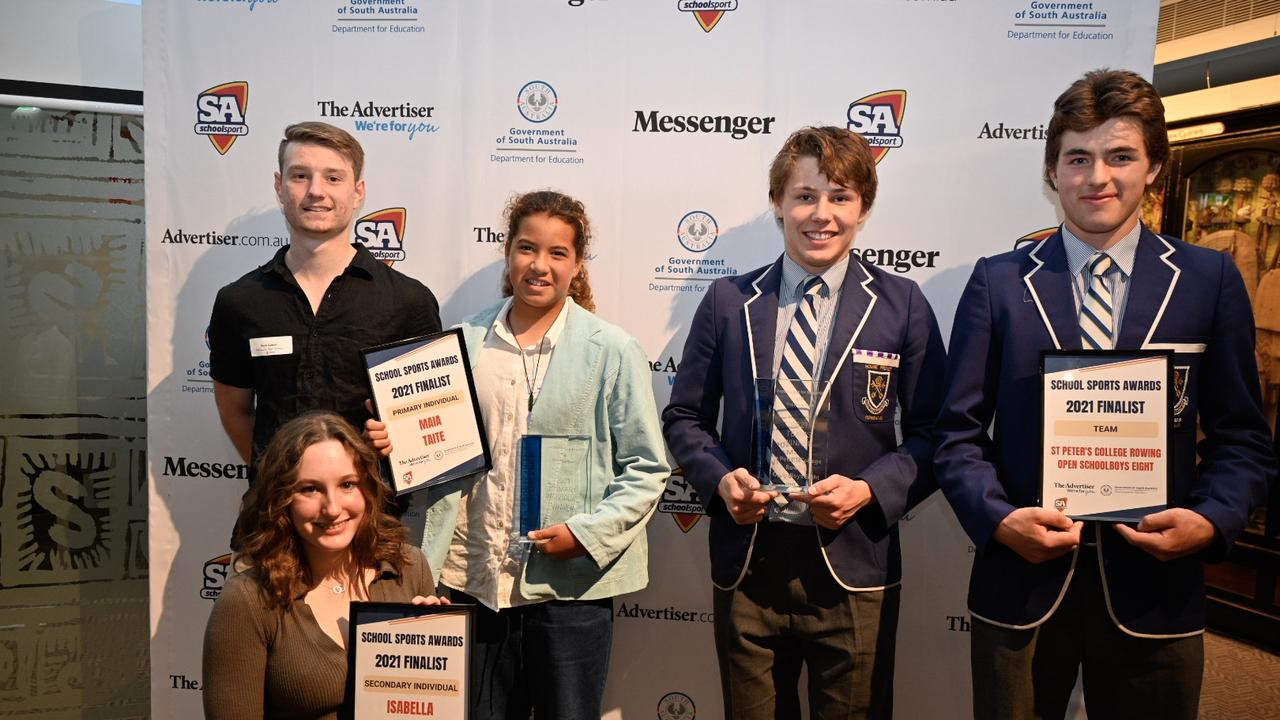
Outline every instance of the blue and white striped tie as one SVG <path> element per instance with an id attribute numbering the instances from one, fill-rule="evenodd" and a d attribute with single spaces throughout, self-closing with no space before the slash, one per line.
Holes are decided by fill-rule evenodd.
<path id="1" fill-rule="evenodd" d="M 1106 280 L 1106 275 L 1114 266 L 1112 259 L 1106 253 L 1095 253 L 1089 260 L 1087 266 L 1090 272 L 1089 283 L 1081 304 L 1079 320 L 1083 347 L 1087 349 L 1105 350 L 1114 349 L 1113 326 L 1113 299 Z"/>
<path id="2" fill-rule="evenodd" d="M 814 276 L 804 283 L 803 294 L 788 331 L 775 384 L 774 415 L 770 468 L 775 481 L 793 485 L 808 485 L 811 401 L 816 353 L 818 324 L 814 300 L 825 284 L 821 277 Z"/>

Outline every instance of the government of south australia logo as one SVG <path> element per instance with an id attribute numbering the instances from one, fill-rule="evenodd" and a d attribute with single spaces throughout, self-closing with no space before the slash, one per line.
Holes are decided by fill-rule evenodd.
<path id="1" fill-rule="evenodd" d="M 247 135 L 248 129 L 245 119 L 247 111 L 248 83 L 244 81 L 234 81 L 215 86 L 201 92 L 197 97 L 197 119 L 194 129 L 195 134 L 207 136 L 219 154 L 225 155 L 239 136 Z"/>
<path id="2" fill-rule="evenodd" d="M 390 266 L 395 262 L 404 260 L 406 256 L 403 246 L 407 221 L 407 212 L 405 207 L 395 207 L 375 211 L 367 214 L 357 220 L 354 225 L 355 238 L 379 260 Z"/>
<path id="3" fill-rule="evenodd" d="M 703 30 L 708 33 L 719 23 L 725 12 L 733 11 L 738 8 L 738 0 L 677 0 L 677 6 L 680 11 L 692 13 Z"/>
<path id="4" fill-rule="evenodd" d="M 517 98 L 518 110 L 523 117 L 531 122 L 538 123 L 544 122 L 554 115 L 558 106 L 558 97 L 554 89 L 548 83 L 541 81 L 532 81 L 527 83 L 519 90 Z"/>
<path id="5" fill-rule="evenodd" d="M 873 159 L 878 163 L 891 148 L 902 147 L 901 127 L 903 122 L 907 94 L 905 90 L 887 90 L 870 95 L 851 102 L 847 109 L 848 129 L 864 137 L 871 147 Z"/>
<path id="6" fill-rule="evenodd" d="M 671 692 L 662 697 L 659 701 L 657 709 L 657 716 L 659 720 L 693 720 L 696 716 L 696 707 L 691 697 L 681 692 Z"/>
<path id="7" fill-rule="evenodd" d="M 677 236 L 680 243 L 684 248 L 692 252 L 703 252 L 709 249 L 715 242 L 718 237 L 718 224 L 712 215 L 704 211 L 696 210 L 684 215 L 678 223 Z"/>

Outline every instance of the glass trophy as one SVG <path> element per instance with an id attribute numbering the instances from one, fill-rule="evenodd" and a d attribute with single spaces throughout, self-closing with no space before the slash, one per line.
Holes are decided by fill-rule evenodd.
<path id="1" fill-rule="evenodd" d="M 809 379 L 780 377 L 776 378 L 756 378 L 755 383 L 755 406 L 752 472 L 765 490 L 774 490 L 784 494 L 803 492 L 811 484 L 827 476 L 828 397 L 826 392 L 829 382 Z"/>
<path id="2" fill-rule="evenodd" d="M 513 554 L 526 554 L 538 542 L 528 538 L 529 532 L 561 523 L 574 515 L 591 510 L 591 465 L 590 460 L 591 438 L 586 435 L 524 435 L 518 443 L 517 485 L 512 530 L 509 546 Z"/>

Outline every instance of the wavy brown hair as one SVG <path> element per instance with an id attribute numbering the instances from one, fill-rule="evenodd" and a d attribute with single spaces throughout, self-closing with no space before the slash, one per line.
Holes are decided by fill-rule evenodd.
<path id="1" fill-rule="evenodd" d="M 564 194 L 550 190 L 539 190 L 512 197 L 504 210 L 504 217 L 507 222 L 507 231 L 504 246 L 504 258 L 509 256 L 513 242 L 523 220 L 533 215 L 544 214 L 563 221 L 575 231 L 574 248 L 576 256 L 583 263 L 580 271 L 571 281 L 567 292 L 577 305 L 591 312 L 596 309 L 586 267 L 586 253 L 591 237 L 591 225 L 582 202 Z M 507 298 L 514 293 L 508 273 L 504 272 L 502 283 L 502 295 Z"/>
<path id="2" fill-rule="evenodd" d="M 1047 129 L 1044 162 L 1044 180 L 1053 190 L 1057 190 L 1049 172 L 1056 167 L 1062 147 L 1062 136 L 1067 131 L 1086 133 L 1115 118 L 1127 118 L 1135 122 L 1142 131 L 1148 161 L 1152 166 L 1161 165 L 1151 186 L 1159 184 L 1166 170 L 1170 151 L 1163 104 L 1158 92 L 1152 84 L 1136 73 L 1126 70 L 1099 69 L 1088 72 L 1074 83 L 1056 99 L 1053 114 Z"/>
<path id="3" fill-rule="evenodd" d="M 303 547 L 303 540 L 294 528 L 289 511 L 298 482 L 298 474 L 302 455 L 313 444 L 334 439 L 346 448 L 353 461 L 366 507 L 350 546 L 351 558 L 356 567 L 366 569 L 387 561 L 399 574 L 405 562 L 402 548 L 406 535 L 400 521 L 386 512 L 391 492 L 380 479 L 377 456 L 373 450 L 347 421 L 335 413 L 325 411 L 304 414 L 288 422 L 278 430 L 258 460 L 257 477 L 243 501 L 238 522 L 243 534 L 238 558 L 255 568 L 269 606 L 286 610 L 292 605 L 296 581 L 309 588 L 320 580 L 312 576 Z"/>
<path id="4" fill-rule="evenodd" d="M 858 193 L 864 214 L 874 203 L 878 186 L 876 163 L 869 144 L 863 137 L 847 129 L 833 126 L 801 128 L 790 135 L 772 161 L 769 172 L 769 201 L 774 204 L 780 204 L 785 192 L 785 186 L 800 159 L 804 157 L 816 158 L 820 172 L 832 182 Z"/>

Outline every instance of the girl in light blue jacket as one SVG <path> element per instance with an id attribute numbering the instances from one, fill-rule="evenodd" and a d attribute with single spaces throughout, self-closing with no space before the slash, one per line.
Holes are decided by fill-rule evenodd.
<path id="1" fill-rule="evenodd" d="M 489 473 L 423 491 L 413 504 L 428 506 L 423 544 L 433 572 L 450 591 L 454 602 L 476 602 L 472 717 L 528 719 L 531 708 L 538 718 L 599 718 L 611 643 L 614 596 L 643 588 L 648 583 L 645 528 L 669 477 L 646 358 L 636 339 L 596 317 L 585 262 L 591 227 L 581 202 L 555 191 L 536 191 L 513 198 L 506 208 L 504 300 L 463 321 L 462 327 L 493 462 Z M 387 453 L 384 425 L 370 420 L 368 437 Z"/>

